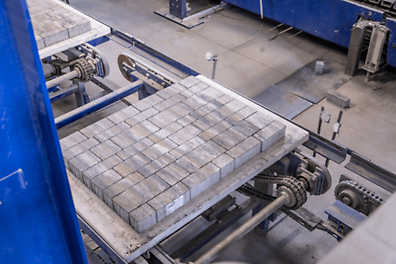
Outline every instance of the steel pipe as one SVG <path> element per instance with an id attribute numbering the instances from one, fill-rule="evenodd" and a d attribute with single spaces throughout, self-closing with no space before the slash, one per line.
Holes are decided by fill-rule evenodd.
<path id="1" fill-rule="evenodd" d="M 138 80 L 129 85 L 128 85 L 117 90 L 85 105 L 67 113 L 55 119 L 55 124 L 58 129 L 67 125 L 73 122 L 107 106 L 131 94 L 136 92 L 142 88 L 144 84 L 142 80 Z"/>
<path id="2" fill-rule="evenodd" d="M 61 84 L 63 82 L 70 80 L 79 76 L 79 73 L 75 70 L 74 70 L 70 72 L 55 78 L 47 82 L 46 83 L 47 88 L 50 88 L 57 85 Z"/>
<path id="3" fill-rule="evenodd" d="M 255 227 L 267 218 L 273 213 L 281 207 L 289 202 L 289 196 L 285 193 L 281 193 L 279 197 L 269 204 L 263 209 L 250 219 L 244 224 L 207 252 L 194 262 L 194 264 L 208 264 L 218 256 L 218 254 L 233 242 L 237 241 L 249 232 Z"/>

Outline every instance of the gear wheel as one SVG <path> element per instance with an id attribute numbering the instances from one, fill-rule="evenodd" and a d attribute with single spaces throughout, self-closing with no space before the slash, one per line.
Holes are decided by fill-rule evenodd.
<path id="1" fill-rule="evenodd" d="M 291 197 L 290 201 L 292 201 L 288 204 L 284 206 L 287 208 L 293 210 L 295 210 L 301 207 L 307 200 L 307 196 L 306 191 L 303 184 L 300 181 L 293 177 L 285 177 L 278 183 L 277 187 L 278 195 L 283 191 L 287 192 Z"/>
<path id="2" fill-rule="evenodd" d="M 337 200 L 339 200 L 347 205 L 360 212 L 366 214 L 369 208 L 369 199 L 364 188 L 355 182 L 348 180 L 346 180 L 341 182 L 335 187 L 334 194 Z"/>
<path id="3" fill-rule="evenodd" d="M 94 76 L 94 69 L 90 63 L 86 60 L 82 58 L 81 58 L 77 60 L 77 61 L 74 65 L 74 70 L 80 71 L 79 72 L 79 77 L 76 79 L 81 82 L 86 82 L 92 80 Z"/>

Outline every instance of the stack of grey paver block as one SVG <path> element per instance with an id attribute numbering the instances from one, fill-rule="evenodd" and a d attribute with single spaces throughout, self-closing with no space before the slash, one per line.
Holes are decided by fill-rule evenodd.
<path id="1" fill-rule="evenodd" d="M 339 93 L 333 89 L 332 89 L 328 91 L 326 97 L 329 101 L 339 106 L 344 108 L 348 108 L 350 104 L 350 98 Z"/>
<path id="2" fill-rule="evenodd" d="M 280 123 L 229 95 L 200 81 L 194 77 L 190 77 L 150 96 L 61 140 L 61 145 L 66 167 L 111 208 L 138 232 L 143 232 L 201 194 L 240 166 L 284 137 L 286 126 Z"/>
<path id="3" fill-rule="evenodd" d="M 91 30 L 91 24 L 89 20 L 63 7 L 53 0 L 27 0 L 27 3 L 37 44 L 39 50 L 57 43 L 77 36 Z"/>

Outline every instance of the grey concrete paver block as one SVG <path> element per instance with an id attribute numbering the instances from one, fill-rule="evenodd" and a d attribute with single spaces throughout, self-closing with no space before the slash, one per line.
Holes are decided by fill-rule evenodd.
<path id="1" fill-rule="evenodd" d="M 181 183 L 177 183 L 177 184 L 166 190 L 148 202 L 148 203 L 156 212 L 157 217 L 157 221 L 160 221 L 167 216 L 171 214 L 179 208 L 186 204 L 190 199 L 190 194 L 189 190 L 185 185 Z"/>
<path id="2" fill-rule="evenodd" d="M 180 93 L 185 90 L 188 89 L 182 85 L 178 84 L 180 83 L 176 83 L 171 86 L 167 88 L 175 91 L 179 93 Z"/>
<path id="3" fill-rule="evenodd" d="M 240 142 L 245 139 L 245 137 L 239 133 L 231 129 L 227 129 L 227 130 L 218 135 L 212 139 L 215 142 L 227 150 L 232 148 L 232 147 L 236 145 Z"/>
<path id="4" fill-rule="evenodd" d="M 174 163 L 172 163 L 165 167 L 156 173 L 158 176 L 172 186 L 183 179 L 189 175 L 189 172 L 184 169 L 178 165 Z"/>
<path id="5" fill-rule="evenodd" d="M 119 216 L 126 222 L 130 225 L 129 213 L 140 206 L 146 202 L 144 198 L 138 193 L 137 193 L 135 189 L 132 189 L 137 185 L 135 185 L 113 198 L 113 205 L 114 209 Z"/>
<path id="6" fill-rule="evenodd" d="M 98 134 L 110 128 L 115 125 L 115 124 L 106 118 L 104 118 L 89 126 L 85 127 L 86 128 L 79 130 L 87 137 L 93 137 Z"/>
<path id="7" fill-rule="evenodd" d="M 91 138 L 88 139 L 63 152 L 63 155 L 66 160 L 69 160 L 78 155 L 88 150 L 98 144 L 100 142 L 95 139 Z"/>
<path id="8" fill-rule="evenodd" d="M 116 154 L 119 157 L 123 160 L 126 160 L 131 157 L 139 153 L 140 151 L 133 145 L 122 150 Z"/>
<path id="9" fill-rule="evenodd" d="M 248 137 L 254 134 L 260 130 L 259 128 L 246 121 L 243 120 L 241 121 L 229 128 L 237 132 L 246 137 Z"/>
<path id="10" fill-rule="evenodd" d="M 233 100 L 229 102 L 216 110 L 217 111 L 223 115 L 227 117 L 230 116 L 236 112 L 237 112 L 246 106 L 246 105 L 237 100 Z"/>
<path id="11" fill-rule="evenodd" d="M 136 149 L 140 151 L 140 152 L 149 147 L 153 145 L 154 143 L 154 142 L 147 138 L 145 138 L 141 140 L 133 145 Z"/>
<path id="12" fill-rule="evenodd" d="M 116 124 L 123 122 L 127 119 L 132 117 L 141 112 L 132 106 L 129 106 L 109 116 L 108 117 L 109 120 Z"/>
<path id="13" fill-rule="evenodd" d="M 170 185 L 168 184 L 156 175 L 151 175 L 151 176 L 143 180 L 131 188 L 134 192 L 135 192 L 146 202 L 152 199 L 170 187 Z"/>
<path id="14" fill-rule="evenodd" d="M 201 145 L 207 142 L 198 136 L 193 138 L 176 148 L 169 152 L 174 156 L 174 157 L 179 158 L 184 155 Z"/>
<path id="15" fill-rule="evenodd" d="M 193 125 L 188 125 L 190 126 L 185 127 L 173 134 L 167 137 L 178 145 L 180 145 L 191 139 L 195 137 L 199 134 L 202 133 L 202 130 Z"/>
<path id="16" fill-rule="evenodd" d="M 262 129 L 267 126 L 271 124 L 274 120 L 259 113 L 256 113 L 252 115 L 245 119 L 246 121 L 259 128 L 260 129 Z"/>
<path id="17" fill-rule="evenodd" d="M 120 194 L 131 187 L 135 185 L 141 181 L 145 179 L 140 173 L 136 172 L 126 177 L 121 179 L 103 190 L 103 197 L 105 202 L 107 203 L 109 207 L 113 209 L 113 198 Z"/>
<path id="18" fill-rule="evenodd" d="M 169 108 L 174 105 L 186 99 L 186 97 L 185 97 L 180 94 L 176 94 L 171 97 L 161 102 L 154 106 L 154 108 L 160 111 L 164 111 L 164 110 Z"/>
<path id="19" fill-rule="evenodd" d="M 146 119 L 147 119 L 159 113 L 159 111 L 153 107 L 151 107 L 147 109 L 142 112 L 141 115 Z"/>
<path id="20" fill-rule="evenodd" d="M 201 164 L 197 161 L 190 157 L 182 156 L 184 157 L 179 158 L 176 162 L 177 164 L 190 173 L 192 173 L 196 172 L 200 168 L 202 164 Z"/>
<path id="21" fill-rule="evenodd" d="M 348 108 L 350 103 L 350 98 L 346 97 L 348 96 L 343 95 L 336 91 L 332 89 L 327 92 L 326 99 L 335 104 L 339 106 L 344 108 Z"/>
<path id="22" fill-rule="evenodd" d="M 212 101 L 224 95 L 224 93 L 217 89 L 212 87 L 208 87 L 208 88 L 202 90 L 196 93 L 196 97 L 197 96 L 203 99 L 208 102 Z"/>
<path id="23" fill-rule="evenodd" d="M 203 82 L 199 82 L 201 83 L 198 83 L 194 85 L 187 89 L 191 92 L 195 94 L 207 88 L 208 86 L 209 88 L 209 85 Z"/>
<path id="24" fill-rule="evenodd" d="M 212 112 L 207 115 L 199 119 L 192 124 L 204 131 L 205 130 L 206 130 L 225 119 L 225 116 L 222 115 L 217 112 Z"/>
<path id="25" fill-rule="evenodd" d="M 117 124 L 109 129 L 106 130 L 94 136 L 94 138 L 100 141 L 101 142 L 103 142 L 115 136 L 129 128 L 130 128 L 130 126 L 124 122 L 121 122 Z"/>
<path id="26" fill-rule="evenodd" d="M 230 174 L 235 168 L 235 163 L 233 158 L 228 155 L 224 153 L 212 161 L 213 164 L 220 168 L 220 177 L 223 178 Z"/>
<path id="27" fill-rule="evenodd" d="M 134 107 L 141 111 L 143 111 L 153 106 L 162 101 L 163 101 L 163 98 L 155 94 L 153 94 L 143 99 L 138 101 L 133 104 Z"/>
<path id="28" fill-rule="evenodd" d="M 226 121 L 233 125 L 234 125 L 248 117 L 257 112 L 254 108 L 247 106 L 245 107 L 239 111 L 233 114 L 226 119 Z"/>
<path id="29" fill-rule="evenodd" d="M 86 151 L 78 155 L 69 161 L 70 170 L 71 170 L 73 174 L 77 176 L 81 181 L 83 181 L 82 172 L 93 166 L 98 163 L 102 161 L 90 151 Z"/>
<path id="30" fill-rule="evenodd" d="M 178 93 L 177 92 L 177 91 L 173 89 L 169 89 L 169 87 L 165 88 L 157 92 L 156 91 L 156 95 L 157 95 L 164 99 L 168 99 Z"/>
<path id="31" fill-rule="evenodd" d="M 277 121 L 275 121 L 255 134 L 254 137 L 261 141 L 261 150 L 262 152 L 266 150 L 275 143 L 285 137 L 286 127 L 286 126 L 281 123 Z"/>
<path id="32" fill-rule="evenodd" d="M 261 141 L 253 137 L 248 137 L 237 145 L 232 148 L 226 152 L 228 155 L 234 159 L 235 167 L 235 169 L 239 167 L 246 162 L 254 157 L 260 153 L 261 149 Z"/>
<path id="33" fill-rule="evenodd" d="M 200 80 L 194 77 L 194 76 L 190 76 L 186 78 L 179 82 L 179 84 L 187 88 L 189 88 L 201 82 L 200 81 Z"/>
<path id="34" fill-rule="evenodd" d="M 215 100 L 224 105 L 225 104 L 226 104 L 234 99 L 232 96 L 225 94 L 221 96 L 215 99 Z"/>
<path id="35" fill-rule="evenodd" d="M 160 170 L 163 167 L 161 166 L 160 166 L 156 160 L 155 160 L 151 162 L 142 167 L 137 171 L 146 178 Z"/>
<path id="36" fill-rule="evenodd" d="M 92 189 L 91 181 L 96 177 L 106 171 L 113 168 L 114 167 L 122 162 L 122 160 L 118 157 L 114 155 L 103 161 L 98 163 L 95 165 L 86 170 L 82 173 L 83 179 L 84 184 L 90 189 Z"/>
<path id="37" fill-rule="evenodd" d="M 129 214 L 130 222 L 131 226 L 139 233 L 141 233 L 145 231 L 157 223 L 157 220 L 156 211 L 151 207 L 147 204 L 144 204 L 134 210 Z"/>
<path id="38" fill-rule="evenodd" d="M 191 199 L 193 199 L 206 190 L 211 186 L 218 182 L 220 179 L 220 170 L 218 167 L 211 163 L 210 163 L 198 171 L 192 174 L 183 180 L 182 181 L 183 185 L 184 184 L 190 189 Z"/>
<path id="39" fill-rule="evenodd" d="M 109 140 L 99 144 L 92 148 L 91 147 L 91 152 L 92 152 L 102 160 L 104 160 L 122 150 L 121 149 L 120 147 L 119 147 L 111 141 Z"/>
<path id="40" fill-rule="evenodd" d="M 199 108 L 208 103 L 208 102 L 201 98 L 195 95 L 193 95 L 182 101 L 182 102 L 189 107 L 195 110 Z"/>
<path id="41" fill-rule="evenodd" d="M 100 199 L 104 200 L 103 193 L 104 189 L 105 189 L 110 186 L 122 179 L 122 178 L 118 173 L 111 169 L 96 177 L 92 180 L 92 189 L 97 195 Z"/>
<path id="42" fill-rule="evenodd" d="M 82 133 L 78 131 L 60 140 L 60 143 L 62 151 L 65 151 L 70 148 L 86 140 L 88 138 L 82 134 Z"/>

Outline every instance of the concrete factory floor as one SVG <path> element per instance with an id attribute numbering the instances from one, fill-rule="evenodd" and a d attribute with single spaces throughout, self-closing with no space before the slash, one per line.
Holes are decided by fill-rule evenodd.
<path id="1" fill-rule="evenodd" d="M 102 22 L 138 38 L 153 48 L 209 77 L 212 71 L 212 63 L 205 60 L 205 52 L 210 51 L 218 54 L 220 60 L 217 66 L 216 81 L 250 98 L 254 97 L 273 85 L 283 80 L 302 67 L 315 60 L 324 56 L 335 63 L 345 64 L 346 50 L 303 33 L 299 34 L 297 30 L 292 30 L 272 40 L 279 30 L 268 31 L 279 23 L 261 19 L 257 16 L 239 9 L 231 7 L 206 18 L 204 24 L 189 30 L 155 14 L 154 11 L 168 4 L 168 0 L 70 0 L 71 5 Z M 395 75 L 387 71 L 382 71 L 374 76 L 372 81 L 366 83 L 363 71 L 338 88 L 338 92 L 351 98 L 351 108 L 343 109 L 323 99 L 295 117 L 294 121 L 311 130 L 316 131 L 320 108 L 324 106 L 332 116 L 330 124 L 323 124 L 322 135 L 331 138 L 332 126 L 340 110 L 344 110 L 341 131 L 335 140 L 370 159 L 383 168 L 396 172 L 396 165 L 394 161 L 396 145 L 396 124 L 394 117 L 396 104 Z M 338 242 L 331 236 L 321 231 L 310 232 L 291 219 L 287 217 L 265 235 L 255 232 L 251 232 L 220 255 L 216 261 L 239 261 L 253 264 L 268 263 L 315 263 L 326 255 Z M 334 187 L 338 182 L 340 174 L 344 173 L 385 198 L 390 194 L 331 161 L 330 166 L 333 179 L 333 186 L 331 190 L 323 196 L 315 197 L 310 196 L 305 207 L 325 220 L 324 210 L 334 202 Z M 118 72 L 116 65 L 117 50 L 111 50 L 109 57 L 112 73 L 111 80 L 119 86 L 128 84 Z M 85 237 L 91 263 L 110 262 L 102 252 L 99 256 L 93 253 L 90 239 Z M 54 105 L 54 115 L 59 115 L 72 104 L 72 99 L 67 99 Z M 122 106 L 116 105 L 106 111 L 114 112 Z M 89 88 L 88 93 L 95 92 Z"/>

